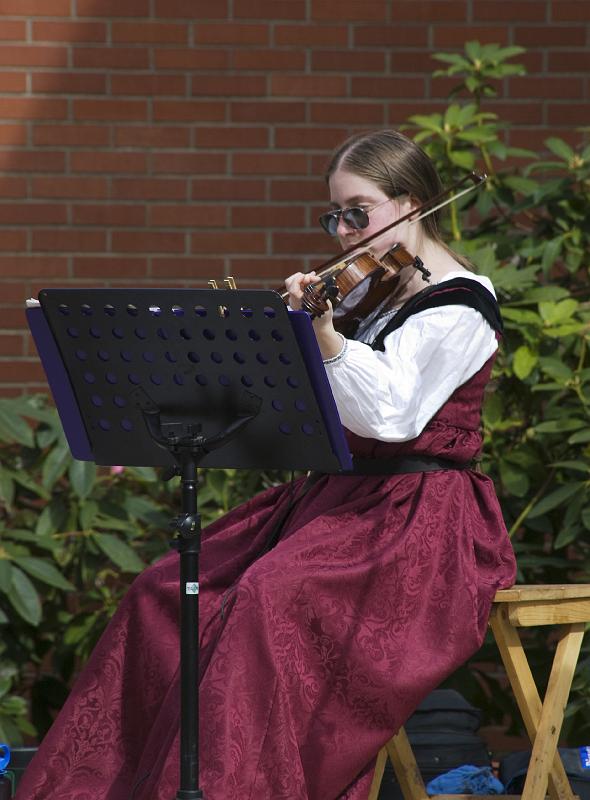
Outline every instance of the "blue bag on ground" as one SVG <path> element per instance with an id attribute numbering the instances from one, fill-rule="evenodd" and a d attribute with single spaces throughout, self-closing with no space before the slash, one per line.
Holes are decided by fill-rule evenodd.
<path id="1" fill-rule="evenodd" d="M 472 794 L 479 795 L 502 794 L 505 786 L 494 776 L 491 767 L 479 767 L 471 765 L 464 765 L 454 769 L 435 778 L 426 785 L 426 789 L 429 795 L 444 794 Z"/>

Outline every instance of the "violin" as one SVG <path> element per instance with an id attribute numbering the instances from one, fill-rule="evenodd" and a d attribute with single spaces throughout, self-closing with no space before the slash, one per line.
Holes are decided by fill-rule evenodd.
<path id="1" fill-rule="evenodd" d="M 334 307 L 334 327 L 343 333 L 359 320 L 378 307 L 395 288 L 397 284 L 396 276 L 404 267 L 412 266 L 422 273 L 423 280 L 428 281 L 431 274 L 418 256 L 413 256 L 400 243 L 396 244 L 384 255 L 378 258 L 368 246 L 371 242 L 411 217 L 415 217 L 410 224 L 413 224 L 479 186 L 486 180 L 487 176 L 472 172 L 407 214 L 372 234 L 324 263 L 316 270 L 318 280 L 305 287 L 302 299 L 302 307 L 312 318 L 319 317 L 328 310 L 328 299 Z M 469 186 L 443 202 L 438 201 L 468 182 L 472 182 Z M 286 303 L 289 293 L 284 291 L 281 296 Z"/>

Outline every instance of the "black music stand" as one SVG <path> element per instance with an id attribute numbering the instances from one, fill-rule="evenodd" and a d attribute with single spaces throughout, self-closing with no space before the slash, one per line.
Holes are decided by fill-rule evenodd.
<path id="1" fill-rule="evenodd" d="M 198 786 L 198 618 L 200 519 L 197 509 L 197 467 L 305 469 L 333 472 L 351 469 L 352 463 L 308 314 L 288 311 L 279 295 L 273 291 L 173 289 L 50 289 L 39 292 L 40 307 L 28 307 L 27 316 L 73 457 L 106 465 L 165 467 L 168 477 L 179 474 L 182 487 L 182 510 L 172 522 L 177 534 L 171 545 L 179 553 L 181 669 L 180 786 L 175 800 L 197 800 L 204 797 Z"/>

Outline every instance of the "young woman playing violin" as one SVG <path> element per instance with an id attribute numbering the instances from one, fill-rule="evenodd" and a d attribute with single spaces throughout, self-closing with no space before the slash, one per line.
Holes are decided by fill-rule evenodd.
<path id="1" fill-rule="evenodd" d="M 470 272 L 440 239 L 435 213 L 413 225 L 406 221 L 373 242 L 378 257 L 400 243 L 425 267 L 404 266 L 392 281 L 392 290 L 346 339 L 336 328 L 331 308 L 313 323 L 355 462 L 353 474 L 323 475 L 271 488 L 205 529 L 201 565 L 200 785 L 206 800 L 366 800 L 376 752 L 406 720 L 424 696 L 481 647 L 494 593 L 514 581 L 515 563 L 491 480 L 471 467 L 481 447 L 480 414 L 483 393 L 491 371 L 501 325 L 491 282 Z M 131 587 L 19 787 L 18 800 L 171 800 L 178 785 L 178 564 L 174 553 L 147 569 Z M 433 165 L 419 147 L 395 131 L 381 131 L 351 138 L 334 155 L 327 174 L 332 208 L 320 217 L 322 226 L 346 248 L 418 207 L 441 191 Z M 299 307 L 305 287 L 318 278 L 297 273 L 286 281 L 291 307 Z"/>

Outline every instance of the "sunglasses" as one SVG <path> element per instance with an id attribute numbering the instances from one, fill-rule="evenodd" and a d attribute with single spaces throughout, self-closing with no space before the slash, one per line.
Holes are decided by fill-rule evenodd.
<path id="1" fill-rule="evenodd" d="M 330 235 L 335 237 L 341 217 L 347 226 L 355 230 L 359 230 L 367 228 L 369 224 L 369 213 L 381 206 L 389 202 L 393 198 L 388 199 L 369 207 L 352 207 L 341 209 L 337 209 L 321 214 L 319 218 L 320 226 Z"/>

